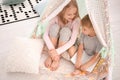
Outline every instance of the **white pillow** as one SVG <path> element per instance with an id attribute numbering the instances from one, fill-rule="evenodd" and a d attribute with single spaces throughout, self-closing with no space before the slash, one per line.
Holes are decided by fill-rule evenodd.
<path id="1" fill-rule="evenodd" d="M 16 38 L 14 41 L 12 48 L 10 49 L 10 53 L 8 55 L 6 62 L 6 68 L 7 72 L 18 72 L 33 73 L 39 73 L 39 64 L 42 51 L 43 47 L 44 44 L 42 39 L 37 39 L 21 38 Z"/>

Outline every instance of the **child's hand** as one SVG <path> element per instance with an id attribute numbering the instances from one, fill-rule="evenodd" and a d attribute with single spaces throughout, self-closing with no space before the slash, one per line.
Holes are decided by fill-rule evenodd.
<path id="1" fill-rule="evenodd" d="M 81 64 L 81 62 L 80 61 L 76 61 L 75 66 L 75 68 L 80 68 Z"/>
<path id="2" fill-rule="evenodd" d="M 89 67 L 88 66 L 84 64 L 85 65 L 81 65 L 80 69 L 83 71 L 87 71 L 85 70 Z"/>
<path id="3" fill-rule="evenodd" d="M 33 35 L 32 36 L 31 38 L 35 39 L 37 37 Z"/>
<path id="4" fill-rule="evenodd" d="M 60 60 L 60 56 L 59 55 L 55 55 L 55 56 L 51 58 L 55 61 L 59 61 Z"/>
<path id="5" fill-rule="evenodd" d="M 34 32 L 31 37 L 31 38 L 35 39 L 36 38 L 36 34 Z"/>
<path id="6" fill-rule="evenodd" d="M 49 51 L 49 53 L 53 60 L 58 61 L 59 60 L 59 56 L 56 51 L 57 50 L 53 49 Z"/>

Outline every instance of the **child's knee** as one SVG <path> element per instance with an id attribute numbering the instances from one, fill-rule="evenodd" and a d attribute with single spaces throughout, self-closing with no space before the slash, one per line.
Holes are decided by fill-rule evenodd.
<path id="1" fill-rule="evenodd" d="M 60 31 L 60 26 L 57 24 L 55 24 L 51 26 L 49 32 L 50 37 L 58 37 L 59 29 Z"/>
<path id="2" fill-rule="evenodd" d="M 61 29 L 60 32 L 60 41 L 66 42 L 70 39 L 71 35 L 71 31 L 70 28 L 66 27 L 65 27 Z"/>

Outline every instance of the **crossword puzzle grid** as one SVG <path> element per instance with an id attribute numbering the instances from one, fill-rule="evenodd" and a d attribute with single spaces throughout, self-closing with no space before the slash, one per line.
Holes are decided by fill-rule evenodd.
<path id="1" fill-rule="evenodd" d="M 8 5 L 9 6 L 3 5 L 0 4 L 0 25 L 3 25 L 11 23 L 20 21 L 29 19 L 37 17 L 39 17 L 39 16 L 35 10 L 33 9 L 33 5 L 34 6 L 42 0 L 26 0 L 26 1 L 20 4 Z"/>

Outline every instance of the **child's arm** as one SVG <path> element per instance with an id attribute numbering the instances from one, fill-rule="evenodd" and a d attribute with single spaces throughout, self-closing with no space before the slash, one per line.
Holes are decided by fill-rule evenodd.
<path id="1" fill-rule="evenodd" d="M 78 49 L 77 58 L 75 65 L 76 68 L 79 68 L 81 64 L 81 60 L 83 51 L 83 44 L 80 44 Z"/>
<path id="2" fill-rule="evenodd" d="M 51 21 L 50 21 L 48 26 L 47 27 L 45 32 L 43 36 L 43 38 L 49 50 L 48 53 L 52 58 L 52 59 L 57 60 L 59 60 L 59 57 L 57 52 L 56 51 L 55 47 L 50 39 L 49 34 L 49 30 L 52 25 L 58 23 L 58 17 L 53 18 Z"/>
<path id="3" fill-rule="evenodd" d="M 55 48 L 51 41 L 49 37 L 49 30 L 51 26 L 51 25 L 55 24 L 57 20 L 55 19 L 58 17 L 53 18 L 51 21 L 50 21 L 48 26 L 46 28 L 45 32 L 43 36 L 43 38 L 49 50 L 55 49 Z"/>
<path id="4" fill-rule="evenodd" d="M 77 38 L 77 36 L 79 32 L 80 23 L 80 19 L 78 18 L 73 21 L 73 25 L 71 26 L 73 26 L 72 33 L 70 40 L 64 45 L 60 47 L 57 49 L 56 50 L 58 54 L 60 54 L 69 49 L 75 42 Z"/>
<path id="5" fill-rule="evenodd" d="M 86 71 L 86 69 L 92 65 L 99 59 L 100 55 L 99 53 L 95 53 L 95 55 L 87 62 L 82 65 L 81 66 L 81 70 Z"/>

